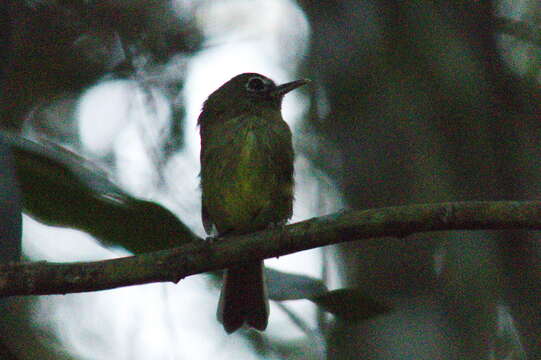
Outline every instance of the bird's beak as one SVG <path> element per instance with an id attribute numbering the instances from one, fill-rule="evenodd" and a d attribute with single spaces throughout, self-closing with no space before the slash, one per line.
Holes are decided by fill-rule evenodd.
<path id="1" fill-rule="evenodd" d="M 307 79 L 301 79 L 299 80 L 298 80 L 283 84 L 276 87 L 277 88 L 272 91 L 272 96 L 277 97 L 282 97 L 289 92 L 299 87 L 309 83 L 311 81 Z"/>

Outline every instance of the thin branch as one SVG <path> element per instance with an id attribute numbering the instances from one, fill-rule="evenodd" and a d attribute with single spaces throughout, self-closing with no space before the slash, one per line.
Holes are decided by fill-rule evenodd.
<path id="1" fill-rule="evenodd" d="M 366 210 L 341 212 L 301 222 L 284 227 L 242 236 L 235 236 L 210 242 L 196 241 L 173 249 L 105 261 L 70 263 L 55 263 L 41 262 L 25 264 L 12 264 L 0 266 L 0 296 L 60 294 L 111 289 L 123 286 L 169 281 L 177 282 L 184 277 L 213 270 L 221 269 L 246 260 L 269 258 L 327 245 L 363 239 L 382 237 L 404 237 L 414 233 L 455 230 L 493 230 L 510 229 L 541 230 L 541 201 L 496 201 L 492 202 L 463 202 L 415 205 Z"/>

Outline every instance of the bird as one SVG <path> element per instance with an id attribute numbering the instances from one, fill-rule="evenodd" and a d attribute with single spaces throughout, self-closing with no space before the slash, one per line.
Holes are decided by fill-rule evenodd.
<path id="1" fill-rule="evenodd" d="M 294 192 L 294 156 L 291 130 L 282 117 L 281 110 L 282 100 L 287 93 L 310 82 L 305 78 L 279 85 L 269 78 L 257 73 L 243 73 L 232 78 L 212 93 L 204 103 L 198 121 L 201 139 L 200 161 L 201 165 L 202 221 L 207 234 L 216 234 L 215 239 L 258 231 L 274 226 L 284 224 L 292 217 Z M 244 325 L 262 331 L 267 327 L 269 310 L 264 274 L 263 261 L 259 259 L 248 259 L 226 269 L 218 307 L 217 317 L 227 333 L 232 333 Z"/>

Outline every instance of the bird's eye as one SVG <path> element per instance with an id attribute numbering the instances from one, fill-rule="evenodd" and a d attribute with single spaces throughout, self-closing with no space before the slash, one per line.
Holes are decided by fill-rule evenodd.
<path id="1" fill-rule="evenodd" d="M 259 77 L 251 77 L 246 84 L 246 86 L 247 90 L 255 92 L 258 92 L 266 89 L 266 84 L 264 80 Z"/>

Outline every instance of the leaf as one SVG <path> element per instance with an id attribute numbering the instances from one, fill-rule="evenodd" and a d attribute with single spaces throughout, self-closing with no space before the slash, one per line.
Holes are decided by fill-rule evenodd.
<path id="1" fill-rule="evenodd" d="M 346 288 L 331 291 L 311 299 L 315 303 L 323 309 L 333 314 L 337 317 L 345 321 L 351 322 L 355 322 L 375 317 L 390 311 L 390 307 L 377 301 L 361 292 L 359 289 Z"/>
<path id="2" fill-rule="evenodd" d="M 52 143 L 42 144 L 3 131 L 1 137 L 11 146 L 15 159 L 15 166 L 22 193 L 23 210 L 27 214 L 48 225 L 74 228 L 89 233 L 105 244 L 122 246 L 134 253 L 140 253 L 165 249 L 181 245 L 197 238 L 192 232 L 167 209 L 156 203 L 135 198 L 125 193 L 109 179 L 108 173 L 86 159 L 64 148 Z"/>
<path id="3" fill-rule="evenodd" d="M 290 300 L 307 299 L 325 294 L 328 290 L 323 281 L 308 276 L 288 273 L 275 270 L 269 268 L 265 268 L 269 298 L 277 301 Z"/>
<path id="4" fill-rule="evenodd" d="M 329 291 L 323 281 L 315 278 L 304 275 L 292 274 L 272 269 L 265 267 L 265 274 L 267 281 L 269 299 L 277 301 L 306 299 L 313 302 L 324 310 L 346 321 L 359 321 L 371 318 L 382 314 L 391 310 L 388 306 L 377 301 L 357 289 L 349 288 Z"/>

